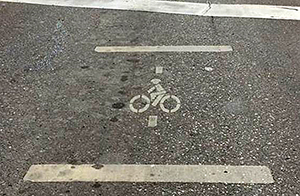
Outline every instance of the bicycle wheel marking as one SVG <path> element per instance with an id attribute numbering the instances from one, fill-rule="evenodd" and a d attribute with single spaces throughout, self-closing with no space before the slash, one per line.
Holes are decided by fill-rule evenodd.
<path id="1" fill-rule="evenodd" d="M 172 95 L 171 96 L 169 95 L 166 96 L 162 98 L 164 99 L 161 100 L 160 105 L 161 109 L 165 112 L 168 113 L 172 112 L 171 113 L 175 112 L 179 109 L 181 104 L 180 105 L 180 101 L 176 96 Z M 176 102 L 176 104 L 175 108 L 174 108 L 170 110 L 165 108 L 164 103 L 167 99 L 168 99 L 171 98 L 175 100 Z"/>
<path id="2" fill-rule="evenodd" d="M 135 113 L 140 113 L 144 112 L 149 108 L 150 104 L 150 100 L 147 96 L 143 95 L 136 95 L 138 96 L 134 96 L 130 101 L 129 107 L 131 111 L 133 111 Z M 141 98 L 144 99 L 146 101 L 146 105 L 143 108 L 139 109 L 134 108 L 133 103 L 137 100 Z"/>
<path id="3" fill-rule="evenodd" d="M 145 112 L 149 107 L 150 105 L 150 99 L 144 95 L 142 95 L 142 97 L 145 101 L 146 99 L 147 104 L 141 109 L 140 108 L 139 113 Z"/>
<path id="4" fill-rule="evenodd" d="M 162 100 L 161 99 L 160 106 L 162 110 L 163 111 L 167 113 L 168 113 L 170 112 L 171 111 L 165 108 L 163 102 L 164 104 L 165 100 L 166 100 L 171 97 L 169 96 L 171 95 L 169 95 L 165 96 Z"/>
<path id="5" fill-rule="evenodd" d="M 171 110 L 172 113 L 177 111 L 177 109 L 178 111 L 181 105 L 180 101 L 176 96 L 172 95 L 171 94 L 171 98 L 173 98 L 176 102 L 177 103 L 175 108 Z"/>

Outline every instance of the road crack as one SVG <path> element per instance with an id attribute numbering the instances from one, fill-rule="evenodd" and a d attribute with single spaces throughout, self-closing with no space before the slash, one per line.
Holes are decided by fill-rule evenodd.
<path id="1" fill-rule="evenodd" d="M 206 13 L 211 9 L 211 5 L 212 5 L 210 1 L 207 1 L 208 7 L 207 6 L 206 10 L 203 11 L 202 15 L 208 14 Z"/>

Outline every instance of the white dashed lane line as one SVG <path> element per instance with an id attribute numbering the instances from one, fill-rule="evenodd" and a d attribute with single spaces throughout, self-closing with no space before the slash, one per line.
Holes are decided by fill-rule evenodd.
<path id="1" fill-rule="evenodd" d="M 95 51 L 101 53 L 106 53 L 125 52 L 229 52 L 233 51 L 232 47 L 230 46 L 194 46 L 190 45 L 192 46 L 99 46 L 95 48 Z"/>
<path id="2" fill-rule="evenodd" d="M 209 165 L 76 165 L 54 164 L 52 165 L 32 165 L 24 178 L 25 181 L 40 182 L 73 182 L 78 181 L 87 182 L 91 181 L 106 182 L 192 182 L 215 183 L 247 183 L 256 184 L 254 183 L 264 184 L 273 183 L 274 181 L 270 171 L 266 166 L 231 166 Z"/>

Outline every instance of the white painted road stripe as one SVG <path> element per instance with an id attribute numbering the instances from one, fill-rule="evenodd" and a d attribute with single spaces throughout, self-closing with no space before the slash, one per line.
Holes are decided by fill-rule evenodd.
<path id="1" fill-rule="evenodd" d="M 232 47 L 230 46 L 107 46 L 103 47 L 97 47 L 96 46 L 95 51 L 101 53 L 124 52 L 228 52 L 233 51 Z"/>
<path id="2" fill-rule="evenodd" d="M 155 73 L 158 74 L 162 74 L 163 72 L 163 67 L 159 66 L 157 66 L 155 70 Z"/>
<path id="3" fill-rule="evenodd" d="M 93 1 L 71 0 L 0 0 L 0 2 L 9 2 L 26 3 L 35 4 L 50 5 L 63 6 L 74 7 L 97 8 L 107 9 L 126 10 L 144 11 L 151 12 L 192 15 L 205 16 L 228 17 L 262 18 L 273 19 L 279 19 L 300 20 L 300 7 L 288 6 L 262 5 L 240 4 L 221 4 L 199 3 L 182 2 L 172 1 L 139 0 L 101 0 Z"/>
<path id="4" fill-rule="evenodd" d="M 157 121 L 158 117 L 156 116 L 149 116 L 148 125 L 148 127 L 156 127 L 157 125 Z"/>
<path id="5" fill-rule="evenodd" d="M 262 184 L 273 183 L 274 181 L 269 168 L 264 166 L 229 166 L 207 165 L 75 165 L 56 164 L 52 165 L 32 165 L 24 178 L 25 181 L 40 182 L 70 182 L 79 181 L 120 182 L 196 182 L 219 183 L 258 183 Z"/>

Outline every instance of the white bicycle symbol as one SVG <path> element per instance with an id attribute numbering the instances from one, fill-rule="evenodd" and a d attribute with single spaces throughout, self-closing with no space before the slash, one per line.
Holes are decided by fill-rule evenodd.
<path id="1" fill-rule="evenodd" d="M 158 83 L 162 80 L 156 79 L 151 80 L 151 82 L 156 85 L 147 91 L 150 93 L 151 102 L 150 99 L 145 95 L 138 95 L 133 97 L 130 101 L 129 108 L 130 106 L 131 111 L 135 112 L 136 113 L 140 113 L 145 112 L 150 106 L 152 100 L 152 106 L 156 106 L 159 104 L 162 111 L 167 112 L 165 113 L 176 112 L 180 107 L 180 101 L 175 95 L 171 95 L 167 94 L 163 87 Z M 171 99 L 175 100 L 176 104 L 176 105 L 173 109 L 169 109 L 165 108 L 164 103 L 167 99 Z M 138 99 L 142 99 L 146 102 L 145 106 L 139 109 L 137 109 L 133 106 L 134 102 L 138 100 Z M 156 92 L 152 92 L 155 91 L 156 89 Z"/>

